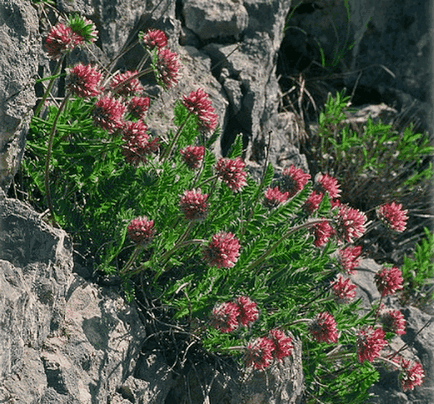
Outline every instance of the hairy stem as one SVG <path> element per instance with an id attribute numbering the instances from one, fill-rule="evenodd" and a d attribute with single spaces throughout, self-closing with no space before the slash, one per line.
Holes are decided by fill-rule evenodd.
<path id="1" fill-rule="evenodd" d="M 61 69 L 62 64 L 64 59 L 64 54 L 59 60 L 56 66 L 55 70 L 46 90 L 44 94 L 35 111 L 34 116 L 39 117 L 41 110 L 43 107 L 45 102 L 48 97 L 53 86 L 55 80 Z"/>

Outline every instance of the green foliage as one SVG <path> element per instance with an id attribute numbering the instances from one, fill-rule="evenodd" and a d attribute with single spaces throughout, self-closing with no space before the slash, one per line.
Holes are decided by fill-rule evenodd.
<path id="1" fill-rule="evenodd" d="M 432 280 L 434 277 L 434 234 L 429 231 L 428 228 L 424 228 L 425 237 L 417 244 L 414 252 L 411 257 L 404 255 L 404 263 L 401 269 L 404 282 L 403 299 L 406 300 L 412 300 L 423 306 L 430 301 L 434 300 L 434 289 Z"/>
<path id="2" fill-rule="evenodd" d="M 434 174 L 433 166 L 429 160 L 434 154 L 434 148 L 430 145 L 428 136 L 417 133 L 413 133 L 412 126 L 407 127 L 402 133 L 398 133 L 389 125 L 384 124 L 380 121 L 375 124 L 370 117 L 361 130 L 355 130 L 347 123 L 343 122 L 346 118 L 345 113 L 348 109 L 349 97 L 342 92 L 333 97 L 330 94 L 323 110 L 319 117 L 318 137 L 312 141 L 313 145 L 311 152 L 318 171 L 326 172 L 338 179 L 342 189 L 342 199 L 356 207 L 362 207 L 368 210 L 379 204 L 392 200 L 399 200 L 413 192 L 416 186 L 426 186 Z"/>
<path id="3" fill-rule="evenodd" d="M 344 305 L 336 303 L 330 289 L 340 268 L 333 254 L 341 247 L 333 237 L 322 249 L 314 246 L 313 224 L 326 220 L 337 227 L 336 214 L 327 193 L 314 214 L 309 218 L 303 207 L 314 187 L 311 182 L 289 200 L 271 209 L 264 202 L 264 191 L 273 186 L 274 168 L 268 163 L 259 184 L 247 175 L 246 185 L 234 193 L 215 172 L 216 158 L 210 149 L 218 137 L 215 132 L 208 138 L 201 132 L 199 118 L 178 102 L 174 106 L 173 128 L 166 133 L 167 144 L 136 166 L 126 161 L 122 147 L 126 141 L 117 133 L 110 134 L 94 125 L 91 117 L 95 100 L 68 99 L 62 110 L 50 105 L 45 118 L 33 117 L 28 137 L 26 154 L 22 167 L 23 186 L 31 201 L 41 212 L 49 207 L 52 218 L 72 236 L 75 248 L 106 275 L 119 276 L 123 283 L 124 297 L 130 302 L 135 299 L 155 320 L 157 315 L 165 320 L 160 323 L 199 339 L 202 348 L 214 354 L 230 355 L 241 361 L 247 344 L 254 339 L 264 337 L 273 327 L 291 333 L 304 350 L 303 363 L 309 399 L 333 403 L 345 402 L 362 403 L 370 386 L 377 380 L 378 375 L 371 363 L 357 364 L 355 330 L 374 322 L 374 309 L 363 315 L 360 300 Z M 320 152 L 333 150 L 331 169 L 345 165 L 349 155 L 361 158 L 363 170 L 373 170 L 379 174 L 388 169 L 383 160 L 373 160 L 366 143 L 388 154 L 390 141 L 399 149 L 396 159 L 404 162 L 432 152 L 419 135 L 404 134 L 405 142 L 398 137 L 388 137 L 389 127 L 368 123 L 366 136 L 360 138 L 348 128 L 337 133 L 348 100 L 340 95 L 334 100 L 330 98 L 320 119 Z M 214 306 L 247 295 L 258 307 L 261 316 L 248 327 L 239 327 L 229 334 L 215 330 L 209 320 Z M 204 251 L 218 232 L 231 232 L 241 245 L 239 255 L 230 265 L 212 266 L 205 260 Z M 309 326 L 317 313 L 326 311 L 334 315 L 340 335 L 338 344 L 319 343 L 310 335 Z M 208 213 L 201 221 L 189 221 L 180 208 L 180 199 L 186 190 L 198 189 L 207 194 Z M 155 235 L 149 244 L 135 244 L 128 236 L 127 226 L 140 215 L 154 222 Z M 189 170 L 178 150 L 192 144 L 205 146 L 203 164 L 196 170 Z M 229 159 L 241 158 L 243 151 L 242 135 L 238 134 L 229 152 Z M 48 203 L 47 180 L 49 184 L 52 206 Z M 432 274 L 432 266 L 424 270 L 424 275 Z M 155 69 L 157 55 L 154 51 L 153 63 Z M 427 254 L 423 245 L 421 255 Z"/>

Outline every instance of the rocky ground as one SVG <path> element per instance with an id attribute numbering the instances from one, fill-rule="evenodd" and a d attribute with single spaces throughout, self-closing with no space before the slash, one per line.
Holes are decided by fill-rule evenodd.
<path id="1" fill-rule="evenodd" d="M 399 5 L 389 0 L 348 2 L 352 19 L 348 21 L 342 3 L 331 0 L 315 0 L 295 8 L 299 2 L 286 0 L 247 0 L 240 2 L 214 1 L 212 8 L 205 0 L 161 1 L 115 0 L 57 0 L 57 8 L 63 12 L 79 12 L 97 23 L 101 39 L 91 53 L 79 52 L 71 54 L 71 61 L 110 60 L 136 35 L 137 29 L 161 28 L 169 35 L 169 45 L 182 56 L 184 84 L 168 94 L 166 100 L 168 104 L 199 85 L 209 93 L 220 119 L 222 140 L 215 153 L 224 153 L 236 133 L 243 133 L 247 147 L 246 157 L 253 175 L 258 175 L 265 156 L 264 150 L 268 133 L 273 132 L 270 155 L 277 172 L 293 163 L 307 171 L 309 163 L 296 146 L 295 138 L 301 127 L 295 112 L 281 109 L 282 92 L 278 78 L 278 63 L 285 51 L 291 67 L 305 69 L 316 56 L 312 44 L 318 38 L 327 58 L 334 59 L 336 41 L 355 45 L 342 56 L 341 79 L 329 78 L 330 89 L 340 85 L 352 89 L 357 104 L 369 104 L 370 114 L 394 107 L 398 116 L 416 119 L 422 128 L 430 130 L 431 105 L 427 87 L 430 71 L 429 52 L 431 41 L 427 2 L 415 6 Z M 47 225 L 30 207 L 14 199 L 14 187 L 9 187 L 22 158 L 29 121 L 36 101 L 34 79 L 37 74 L 46 74 L 48 66 L 41 48 L 41 34 L 48 22 L 42 7 L 23 0 L 5 0 L 0 5 L 2 47 L 7 51 L 0 54 L 0 128 L 0 184 L 5 192 L 0 195 L 1 232 L 0 241 L 0 403 L 162 403 L 183 402 L 183 382 L 157 351 L 141 354 L 141 344 L 147 336 L 138 311 L 119 299 L 115 286 L 102 286 L 95 283 L 90 271 L 74 262 L 73 251 L 66 234 Z M 240 385 L 239 375 L 229 372 L 211 372 L 205 369 L 190 369 L 189 392 L 201 402 L 236 403 L 246 402 L 253 403 L 288 403 L 297 401 L 303 386 L 298 355 L 294 363 L 273 371 L 272 387 L 263 388 L 268 381 L 251 378 Z M 426 373 L 425 385 L 408 393 L 401 392 L 395 375 L 384 374 L 372 391 L 379 396 L 370 403 L 434 403 L 433 324 L 429 325 L 418 335 L 418 331 L 432 316 L 413 307 L 404 307 L 409 329 L 398 344 L 408 344 L 408 353 L 420 357 Z M 373 260 L 364 260 L 354 279 L 367 301 L 377 298 L 371 275 L 380 268 Z M 172 116 L 161 114 L 161 105 L 155 104 L 151 113 L 152 130 L 158 132 L 166 129 Z M 141 56 L 138 49 L 134 49 L 119 60 L 117 68 L 134 68 Z M 203 380 L 213 387 L 204 392 L 200 390 Z M 285 24 L 289 10 L 294 10 L 290 25 Z M 315 81 L 318 95 L 325 90 Z"/>

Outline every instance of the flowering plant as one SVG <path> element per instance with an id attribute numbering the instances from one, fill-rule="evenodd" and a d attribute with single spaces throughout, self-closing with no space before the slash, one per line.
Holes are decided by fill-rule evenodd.
<path id="1" fill-rule="evenodd" d="M 151 57 L 152 67 L 106 77 L 92 66 L 75 65 L 67 70 L 67 95 L 59 106 L 49 105 L 45 118 L 39 116 L 40 106 L 33 118 L 22 173 L 24 185 L 34 205 L 72 235 L 76 248 L 104 274 L 121 280 L 125 297 L 131 302 L 134 298 L 146 317 L 156 319 L 179 332 L 180 351 L 185 358 L 193 343 L 205 353 L 231 356 L 242 365 L 261 371 L 292 356 L 295 344 L 304 347 L 303 361 L 307 400 L 364 402 L 369 386 L 379 378 L 373 361 L 381 360 L 380 351 L 387 343 L 388 334 L 376 325 L 376 309 L 363 313 L 352 282 L 343 279 L 339 272 L 351 273 L 356 267 L 361 248 L 348 246 L 366 232 L 367 218 L 363 212 L 339 202 L 340 188 L 338 181 L 324 172 L 312 183 L 310 175 L 293 166 L 286 168 L 280 180 L 275 181 L 272 164 L 265 165 L 261 180 L 257 183 L 249 176 L 242 155 L 242 137 L 238 135 L 227 157 L 216 158 L 210 148 L 218 137 L 217 116 L 205 89 L 198 89 L 183 97 L 175 106 L 173 128 L 167 135 L 149 133 L 147 111 L 151 103 L 142 84 L 146 72 L 154 72 L 163 90 L 176 86 L 178 79 L 179 60 L 176 53 L 167 49 L 166 34 L 154 30 L 139 34 L 139 41 Z M 390 295 L 401 286 L 380 274 L 378 283 Z M 404 374 L 422 372 L 404 363 Z M 402 319 L 395 315 L 398 329 L 402 331 Z M 87 19 L 81 24 L 74 19 L 75 26 L 89 26 Z M 314 194 L 316 200 L 305 208 Z M 403 376 L 404 387 L 411 387 Z M 163 333 L 155 329 L 154 338 Z"/>

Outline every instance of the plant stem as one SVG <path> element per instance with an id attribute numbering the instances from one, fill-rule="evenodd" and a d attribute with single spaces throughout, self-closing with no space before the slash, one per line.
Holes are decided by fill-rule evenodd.
<path id="1" fill-rule="evenodd" d="M 280 244 L 282 242 L 287 238 L 299 230 L 319 223 L 326 222 L 330 221 L 330 219 L 317 219 L 303 224 L 295 227 L 286 232 L 276 243 L 272 246 L 260 257 L 246 268 L 245 271 L 248 272 L 263 262 Z"/>
<path id="2" fill-rule="evenodd" d="M 167 261 L 174 252 L 181 247 L 182 244 L 189 234 L 195 222 L 191 221 L 188 225 L 185 231 L 179 238 L 173 248 L 165 253 L 163 255 L 160 260 L 160 263 L 161 261 L 163 268 Z"/>
<path id="3" fill-rule="evenodd" d="M 49 171 L 50 161 L 55 131 L 56 133 L 56 128 L 57 122 L 60 116 L 62 111 L 66 104 L 71 94 L 68 94 L 64 99 L 58 110 L 57 114 L 53 122 L 51 132 L 50 132 L 45 163 L 45 187 L 47 200 L 47 204 L 51 214 L 54 224 L 57 224 L 55 219 L 54 212 L 52 204 L 50 188 L 49 183 Z"/>
<path id="4" fill-rule="evenodd" d="M 124 268 L 121 269 L 120 274 L 122 275 L 126 273 L 133 263 L 137 258 L 139 254 L 143 249 L 143 245 L 139 244 L 135 247 L 135 248 L 129 259 L 125 265 Z"/>
<path id="5" fill-rule="evenodd" d="M 55 70 L 46 90 L 45 91 L 41 100 L 37 106 L 34 115 L 35 116 L 39 118 L 39 115 L 44 104 L 48 96 L 49 95 L 57 75 L 59 74 L 64 58 L 64 54 L 59 60 L 56 66 Z"/>
<path id="6" fill-rule="evenodd" d="M 180 126 L 174 137 L 169 144 L 160 161 L 163 163 L 167 160 L 171 153 L 175 145 L 181 134 L 182 130 L 186 124 L 193 112 L 190 111 L 185 120 Z"/>

